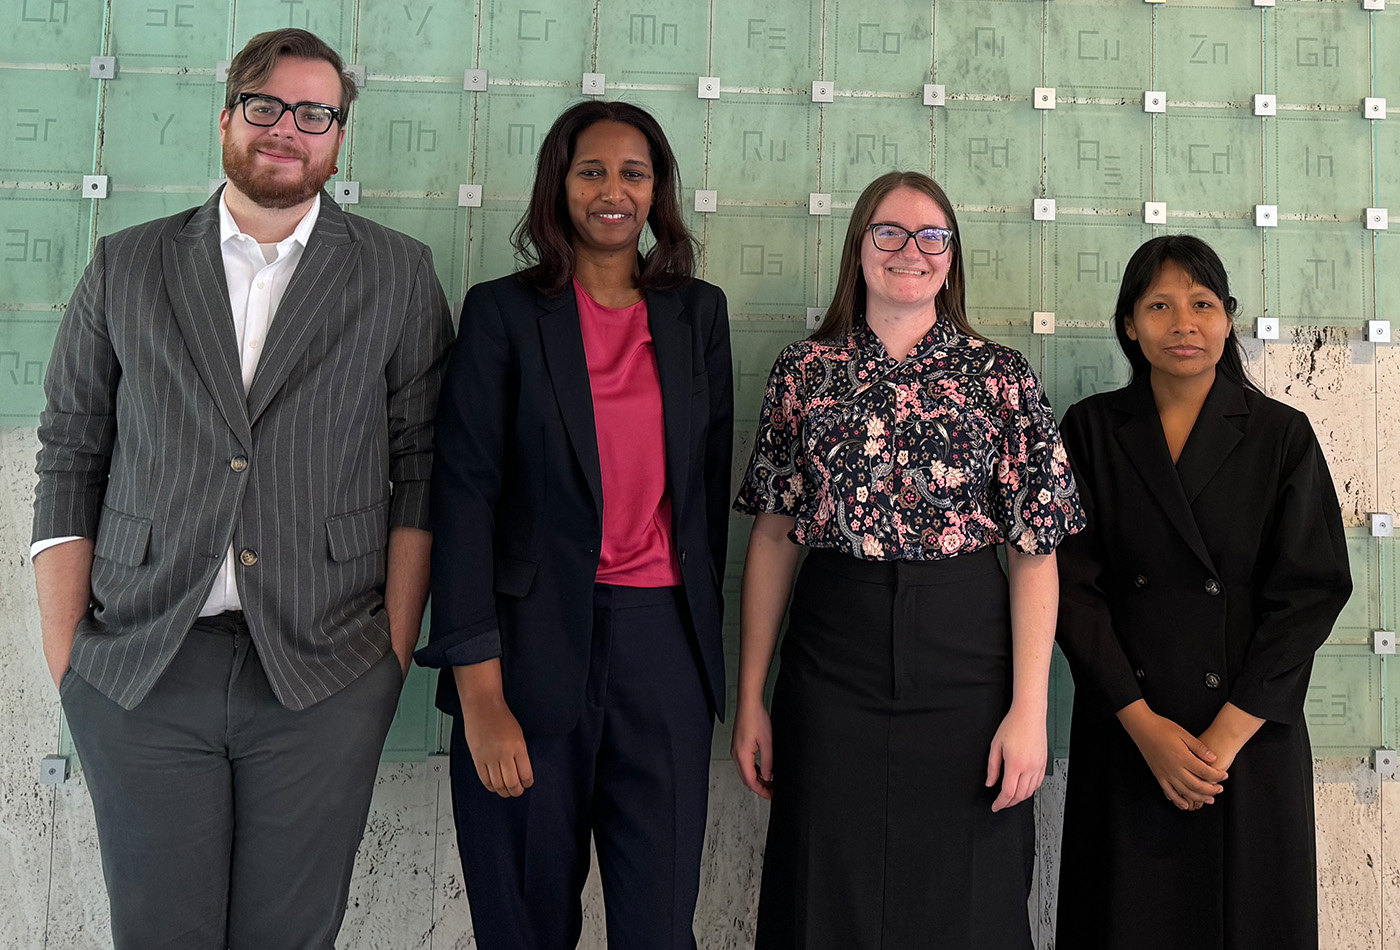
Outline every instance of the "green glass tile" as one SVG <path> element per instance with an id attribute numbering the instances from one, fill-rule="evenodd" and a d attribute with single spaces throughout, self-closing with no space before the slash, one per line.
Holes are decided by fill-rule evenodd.
<path id="1" fill-rule="evenodd" d="M 1139 112 L 1141 92 L 1153 88 L 1150 77 L 1152 24 L 1152 7 L 1147 4 L 1112 4 L 1058 0 L 1046 7 L 1049 29 L 1046 57 L 1046 82 L 1036 84 L 1056 87 L 1058 99 L 1069 96 L 1137 98 Z"/>
<path id="2" fill-rule="evenodd" d="M 170 216 L 200 205 L 208 198 L 207 188 L 181 192 L 141 192 L 119 191 L 110 193 L 108 198 L 97 201 L 97 227 L 99 236 L 105 236 L 126 228 L 159 218 Z"/>
<path id="3" fill-rule="evenodd" d="M 961 205 L 1031 207 L 1033 199 L 1040 196 L 1038 186 L 1041 176 L 1041 115 L 1023 103 L 991 102 L 951 102 L 946 107 L 935 109 L 934 175 L 954 202 Z"/>
<path id="4" fill-rule="evenodd" d="M 929 81 L 929 66 L 932 54 L 931 5 L 925 0 L 890 0 L 877 4 L 859 0 L 832 0 L 827 5 L 825 76 L 812 76 L 832 80 L 838 90 L 905 91 L 922 94 L 922 84 Z"/>
<path id="5" fill-rule="evenodd" d="M 821 4 L 771 4 L 759 6 L 748 0 L 713 0 L 714 16 L 713 67 L 724 85 L 770 88 L 785 88 L 808 92 L 812 81 L 822 78 L 818 55 L 821 39 Z"/>
<path id="6" fill-rule="evenodd" d="M 1370 57 L 1369 18 L 1358 4 L 1287 3 L 1278 6 L 1270 16 L 1271 32 L 1268 45 L 1276 52 L 1267 64 L 1270 72 L 1270 91 L 1276 92 L 1280 104 L 1340 104 L 1360 109 L 1362 99 L 1370 94 L 1369 61 Z"/>
<path id="7" fill-rule="evenodd" d="M 0 311 L 0 425 L 34 427 L 44 406 L 43 382 L 61 315 L 56 310 L 38 311 Z"/>
<path id="8" fill-rule="evenodd" d="M 1278 148 L 1269 174 L 1271 204 L 1278 204 L 1280 214 L 1338 214 L 1359 224 L 1363 209 L 1371 205 L 1371 157 L 1364 145 L 1369 142 L 1372 122 L 1360 116 L 1358 99 L 1358 111 L 1354 113 L 1289 112 L 1267 121 L 1273 124 Z"/>
<path id="9" fill-rule="evenodd" d="M 466 210 L 457 206 L 455 193 L 448 198 L 431 200 L 413 199 L 365 199 L 347 210 L 409 235 L 429 246 L 432 250 L 434 266 L 449 302 L 455 306 L 464 294 L 463 277 L 463 249 L 466 243 Z"/>
<path id="10" fill-rule="evenodd" d="M 421 762 L 428 754 L 437 752 L 439 713 L 433 704 L 439 670 L 415 666 L 411 670 L 402 688 L 396 713 L 386 737 L 381 756 L 383 762 Z"/>
<path id="11" fill-rule="evenodd" d="M 1028 96 L 1033 88 L 1044 84 L 1041 80 L 1042 19 L 1046 5 L 1041 2 L 1005 2 L 1001 0 L 943 0 L 934 6 L 934 57 L 932 81 L 945 85 L 949 94 L 1016 95 Z"/>
<path id="12" fill-rule="evenodd" d="M 1316 656 L 1304 708 L 1314 752 L 1320 755 L 1364 754 L 1382 744 L 1382 660 L 1365 647 L 1324 646 Z"/>
<path id="13" fill-rule="evenodd" d="M 711 248 L 707 262 L 708 279 L 722 287 L 727 295 L 731 315 L 764 314 L 795 318 L 802 326 L 806 309 L 814 299 L 814 246 L 817 227 L 804 206 L 800 211 L 744 208 L 723 208 L 707 226 Z"/>
<path id="14" fill-rule="evenodd" d="M 1375 239 L 1377 286 L 1377 318 L 1400 322 L 1400 234 L 1395 229 L 1378 233 Z M 1400 230 L 1400 214 L 1397 214 L 1396 228 Z"/>
<path id="15" fill-rule="evenodd" d="M 575 3 L 544 3 L 539 0 L 486 0 L 482 7 L 480 67 L 486 68 L 492 79 L 521 78 L 580 83 L 584 72 L 597 71 L 589 68 L 589 56 L 591 48 L 593 4 Z M 463 58 L 467 59 L 468 45 L 463 44 Z"/>
<path id="16" fill-rule="evenodd" d="M 931 117 L 929 108 L 914 100 L 881 100 L 876 108 L 868 99 L 844 99 L 825 106 L 823 138 L 826 149 L 822 191 L 830 191 L 835 201 L 854 201 L 865 187 L 879 175 L 892 170 L 916 170 L 928 173 L 932 167 Z"/>
<path id="17" fill-rule="evenodd" d="M 560 113 L 580 98 L 575 90 L 515 87 L 507 90 L 492 90 L 479 102 L 477 124 L 474 135 L 479 184 L 483 186 L 485 194 L 507 198 L 527 198 L 533 181 L 537 151 L 546 133 Z"/>
<path id="18" fill-rule="evenodd" d="M 1373 164 L 1375 169 L 1376 197 L 1374 206 L 1369 201 L 1366 205 L 1395 209 L 1395 219 L 1390 227 L 1400 229 L 1400 90 L 1391 101 L 1397 102 L 1395 119 L 1371 123 L 1374 140 L 1374 155 Z M 1364 161 L 1364 155 L 1357 158 L 1358 163 Z"/>
<path id="19" fill-rule="evenodd" d="M 0 191 L 0 234 L 0 304 L 34 306 L 65 303 L 70 297 L 89 258 L 90 201 L 55 192 Z M 0 310 L 0 322 L 7 318 Z"/>
<path id="20" fill-rule="evenodd" d="M 1073 404 L 1098 393 L 1115 390 L 1127 384 L 1130 378 L 1130 369 L 1111 327 L 1057 327 L 1055 333 L 1046 339 L 1046 356 L 1043 382 L 1050 402 L 1059 418 Z"/>
<path id="21" fill-rule="evenodd" d="M 1240 308 L 1237 318 L 1242 326 L 1251 327 L 1253 318 L 1262 315 L 1264 307 L 1264 229 L 1254 227 L 1251 216 L 1249 221 L 1209 219 L 1184 220 L 1174 219 L 1168 229 L 1172 233 L 1186 233 L 1201 238 L 1215 250 L 1224 264 L 1229 281 L 1231 294 L 1237 298 Z M 1252 336 L 1252 330 L 1246 330 L 1243 335 Z"/>
<path id="22" fill-rule="evenodd" d="M 751 453 L 767 381 L 777 356 L 787 345 L 808 335 L 802 318 L 781 321 L 748 321 L 731 319 L 731 347 L 734 361 L 736 458 L 748 459 Z"/>
<path id="23" fill-rule="evenodd" d="M 219 0 L 111 0 L 111 40 L 107 53 L 118 56 L 119 70 L 132 66 L 212 68 L 217 61 L 228 57 L 229 5 Z"/>
<path id="24" fill-rule="evenodd" d="M 786 199 L 806 204 L 806 195 L 819 190 L 817 186 L 819 111 L 807 98 L 748 95 L 732 95 L 722 98 L 712 112 L 711 126 L 709 187 L 718 191 L 720 201 L 739 199 Z"/>
<path id="25" fill-rule="evenodd" d="M 471 209 L 470 226 L 471 232 L 468 286 L 511 274 L 519 269 L 509 238 L 523 215 L 526 205 L 524 201 L 498 201 L 489 199 L 484 200 L 483 207 Z"/>
<path id="26" fill-rule="evenodd" d="M 851 218 L 851 211 L 847 209 L 837 209 L 831 215 L 818 218 L 819 268 L 816 294 L 811 306 L 826 306 L 832 298 L 839 275 L 840 262 Z M 861 241 L 869 241 L 868 232 L 862 236 Z"/>
<path id="27" fill-rule="evenodd" d="M 1400 17 L 1392 11 L 1384 15 L 1374 15 L 1370 17 L 1373 31 L 1372 54 L 1375 60 L 1372 73 L 1374 88 L 1368 95 L 1387 97 L 1388 103 L 1400 103 Z"/>
<path id="28" fill-rule="evenodd" d="M 238 0 L 232 7 L 234 16 L 233 49 L 240 49 L 255 35 L 265 31 L 294 27 L 310 30 L 337 50 L 347 63 L 352 62 L 356 0 Z"/>
<path id="29" fill-rule="evenodd" d="M 693 92 L 657 91 L 636 91 L 619 97 L 646 110 L 657 119 L 676 157 L 683 187 L 682 209 L 694 209 L 693 189 L 700 187 L 705 179 L 705 143 L 708 102 L 697 98 Z"/>
<path id="30" fill-rule="evenodd" d="M 217 121 L 222 105 L 223 86 L 214 84 L 211 77 L 183 77 L 163 75 L 129 75 L 111 83 L 106 98 L 101 173 L 110 175 L 113 188 L 128 185 L 203 185 L 222 174 Z"/>
<path id="31" fill-rule="evenodd" d="M 362 0 L 360 5 L 356 59 L 366 67 L 369 74 L 462 76 L 465 69 L 474 65 L 471 55 L 473 45 L 463 41 L 475 33 L 475 3 L 451 3 L 407 4 L 390 0 Z M 461 93 L 461 83 L 455 85 Z"/>
<path id="32" fill-rule="evenodd" d="M 0 132 L 0 176 L 14 180 L 46 180 L 57 178 L 79 181 L 83 175 L 92 173 L 94 139 L 100 87 L 86 73 L 14 70 L 3 73 L 4 101 L 0 108 L 4 123 Z"/>
<path id="33" fill-rule="evenodd" d="M 1044 362 L 1042 350 L 1049 337 L 1034 334 L 1028 323 L 1014 324 L 985 320 L 974 314 L 970 320 L 974 329 L 994 342 L 1015 350 L 1025 356 L 1036 376 L 1041 376 Z"/>
<path id="34" fill-rule="evenodd" d="M 1156 199 L 1167 202 L 1169 211 L 1189 211 L 1249 213 L 1252 221 L 1252 206 L 1265 202 L 1260 158 L 1264 132 L 1259 119 L 1235 110 L 1173 110 L 1156 118 L 1158 128 L 1157 153 L 1159 160 Z"/>
<path id="35" fill-rule="evenodd" d="M 1158 65 L 1155 89 L 1165 91 L 1170 101 L 1240 102 L 1252 104 L 1252 95 L 1266 91 L 1258 86 L 1262 70 L 1263 30 L 1260 11 L 1244 3 L 1239 10 L 1224 9 L 1217 5 L 1164 5 L 1158 12 Z"/>
<path id="36" fill-rule="evenodd" d="M 1269 234 L 1272 291 L 1270 297 L 1274 314 L 1291 323 L 1360 327 L 1370 314 L 1370 288 L 1371 262 L 1369 233 L 1357 222 L 1296 222 L 1284 221 Z"/>
<path id="37" fill-rule="evenodd" d="M 103 54 L 103 4 L 73 0 L 11 0 L 0 14 L 0 61 L 22 63 L 87 63 L 91 56 Z M 8 74 L 4 80 L 7 86 L 11 78 Z"/>
<path id="38" fill-rule="evenodd" d="M 1395 656 L 1383 657 L 1382 665 L 1384 670 L 1384 705 L 1385 747 L 1394 749 L 1400 741 L 1400 663 Z"/>
<path id="39" fill-rule="evenodd" d="M 1153 234 L 1148 226 L 1134 219 L 1096 220 L 1061 216 L 1048 229 L 1051 250 L 1047 286 L 1050 309 L 1057 314 L 1057 325 L 1069 321 L 1107 321 L 1111 319 L 1125 265 L 1133 252 Z"/>
<path id="40" fill-rule="evenodd" d="M 708 75 L 709 15 L 708 4 L 685 2 L 656 3 L 649 0 L 613 0 L 599 5 L 598 55 L 598 72 L 605 73 L 608 83 L 678 83 L 692 86 L 700 75 Z"/>
<path id="41" fill-rule="evenodd" d="M 976 319 L 990 319 L 996 322 L 1028 324 L 1031 312 L 1040 308 L 1039 251 L 1040 224 L 1016 216 L 969 213 L 959 214 L 960 246 L 966 283 L 967 306 Z"/>
<path id="42" fill-rule="evenodd" d="M 1134 106 L 1094 106 L 1065 104 L 1046 114 L 1046 141 L 1047 197 L 1055 198 L 1061 207 L 1113 208 L 1140 211 L 1142 202 L 1149 197 L 1151 160 L 1151 117 Z"/>
<path id="43" fill-rule="evenodd" d="M 472 95 L 454 87 L 370 81 L 352 114 L 348 172 L 366 190 L 395 190 L 444 192 L 456 200 L 458 185 L 471 183 L 471 151 Z"/>
<path id="44" fill-rule="evenodd" d="M 1368 645 L 1371 641 L 1372 632 L 1382 627 L 1380 612 L 1382 576 L 1379 543 L 1365 528 L 1349 528 L 1347 532 L 1347 549 L 1353 585 L 1353 592 L 1328 638 L 1328 643 Z"/>

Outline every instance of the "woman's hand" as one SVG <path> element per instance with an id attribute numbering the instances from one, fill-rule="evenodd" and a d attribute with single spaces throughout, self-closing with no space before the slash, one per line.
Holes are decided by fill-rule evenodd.
<path id="1" fill-rule="evenodd" d="M 772 734 L 770 717 L 761 700 L 741 702 L 736 712 L 731 743 L 731 756 L 744 784 L 762 798 L 772 800 Z"/>
<path id="2" fill-rule="evenodd" d="M 991 742 L 985 785 L 992 788 L 1001 779 L 1001 791 L 991 806 L 993 813 L 1011 807 L 1031 797 L 1044 781 L 1047 759 L 1046 718 L 1043 708 L 1038 711 L 1019 706 L 1015 702 L 1002 721 Z"/>
<path id="3" fill-rule="evenodd" d="M 522 730 L 506 703 L 502 700 L 463 705 L 464 732 L 479 778 L 487 789 L 503 797 L 518 797 L 533 784 L 533 772 Z"/>
<path id="4" fill-rule="evenodd" d="M 1138 700 L 1118 712 L 1118 717 L 1136 744 L 1169 801 L 1181 810 L 1194 810 L 1203 804 L 1214 804 L 1214 796 L 1224 790 L 1221 784 L 1229 774 L 1214 765 L 1217 759 L 1215 752 L 1205 743 L 1171 720 L 1152 713 L 1144 700 Z"/>
<path id="5" fill-rule="evenodd" d="M 522 729 L 505 701 L 499 659 L 492 659 L 477 664 L 453 667 L 452 671 L 462 710 L 464 735 L 480 780 L 487 789 L 503 797 L 518 797 L 533 784 L 533 772 Z"/>

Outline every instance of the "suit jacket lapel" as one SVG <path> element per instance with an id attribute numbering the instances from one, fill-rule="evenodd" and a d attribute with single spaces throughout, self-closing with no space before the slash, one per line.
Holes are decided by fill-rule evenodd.
<path id="1" fill-rule="evenodd" d="M 1146 381 L 1139 381 L 1120 391 L 1118 408 L 1128 413 L 1128 419 L 1115 431 L 1115 437 L 1148 489 L 1149 493 L 1161 508 L 1169 521 L 1201 561 L 1215 574 L 1215 567 L 1200 532 L 1180 478 L 1172 462 L 1150 386 Z M 1124 513 L 1123 517 L 1132 517 L 1131 513 Z"/>
<path id="2" fill-rule="evenodd" d="M 217 194 L 196 211 L 184 228 L 162 248 L 162 267 L 175 321 L 178 325 L 195 368 L 229 427 L 247 450 L 252 448 L 251 428 L 244 391 L 220 242 L 218 199 Z"/>
<path id="3" fill-rule="evenodd" d="M 539 298 L 543 312 L 538 321 L 542 348 L 561 417 L 598 511 L 603 509 L 601 471 L 591 389 L 576 300 L 571 289 L 559 295 Z"/>
<path id="4" fill-rule="evenodd" d="M 690 443 L 690 401 L 693 370 L 690 326 L 682 319 L 684 311 L 679 295 L 673 292 L 650 292 L 646 294 L 649 324 L 658 367 L 663 408 L 668 491 L 672 502 L 674 519 L 679 519 L 681 502 L 686 496 L 686 483 L 690 465 L 688 450 Z"/>
<path id="5" fill-rule="evenodd" d="M 358 257 L 358 243 L 349 233 L 346 215 L 323 191 L 319 217 L 272 320 L 263 356 L 260 360 L 247 397 L 249 419 L 255 422 L 284 384 L 291 370 L 319 331 L 328 323 L 344 321 L 342 287 Z"/>
<path id="6" fill-rule="evenodd" d="M 1193 504 L 1203 489 L 1210 481 L 1228 456 L 1243 438 L 1242 419 L 1250 413 L 1242 387 L 1218 374 L 1180 455 L 1176 468 L 1188 502 Z"/>

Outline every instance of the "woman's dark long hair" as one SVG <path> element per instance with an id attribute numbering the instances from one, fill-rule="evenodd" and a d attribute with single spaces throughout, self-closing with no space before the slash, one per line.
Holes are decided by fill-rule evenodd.
<path id="1" fill-rule="evenodd" d="M 1197 284 L 1209 290 L 1219 298 L 1231 320 L 1231 326 L 1217 368 L 1224 376 L 1242 387 L 1261 392 L 1244 369 L 1242 347 L 1236 332 L 1235 317 L 1238 311 L 1238 301 L 1230 295 L 1227 272 L 1219 256 L 1206 242 L 1192 235 L 1164 235 L 1150 240 L 1136 250 L 1125 267 L 1114 314 L 1114 330 L 1121 348 L 1130 363 L 1134 382 L 1150 378 L 1151 366 L 1139 343 L 1127 336 L 1126 319 L 1133 314 L 1136 303 L 1149 289 L 1164 264 L 1175 263 Z"/>
<path id="2" fill-rule="evenodd" d="M 862 242 L 867 239 L 867 229 L 880 202 L 899 187 L 909 188 L 928 197 L 942 210 L 953 233 L 949 249 L 943 252 L 951 257 L 946 286 L 936 294 L 935 307 L 939 319 L 946 319 L 961 332 L 973 338 L 985 339 L 971 328 L 966 312 L 964 271 L 961 257 L 959 228 L 952 205 L 943 189 L 929 176 L 916 172 L 894 172 L 883 174 L 864 188 L 853 209 L 842 250 L 836 287 L 822 323 L 812 334 L 812 340 L 831 340 L 843 337 L 851 332 L 857 317 L 864 315 L 866 308 L 866 283 L 860 266 Z"/>
<path id="3" fill-rule="evenodd" d="M 684 222 L 679 199 L 680 183 L 676 159 L 657 120 L 645 110 L 627 102 L 588 100 L 567 108 L 555 121 L 540 146 L 529 205 L 510 238 L 522 268 L 519 277 L 545 295 L 557 295 L 569 287 L 575 269 L 574 232 L 568 209 L 566 183 L 579 133 L 598 122 L 609 121 L 629 125 L 641 132 L 648 142 L 654 177 L 651 209 L 647 219 L 655 244 L 643 259 L 637 283 L 638 289 L 674 289 L 688 282 L 694 273 L 695 242 Z"/>

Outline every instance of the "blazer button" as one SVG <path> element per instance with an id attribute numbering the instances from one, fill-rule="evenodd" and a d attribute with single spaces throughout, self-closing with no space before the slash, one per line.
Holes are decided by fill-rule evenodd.
<path id="1" fill-rule="evenodd" d="M 1145 671 L 1139 668 L 1134 670 L 1134 674 L 1137 679 L 1141 680 L 1145 679 Z"/>
<path id="2" fill-rule="evenodd" d="M 1145 588 L 1148 582 L 1146 577 L 1139 573 L 1134 579 L 1135 586 L 1139 588 Z"/>
<path id="3" fill-rule="evenodd" d="M 679 553 L 679 561 L 683 566 L 686 562 L 686 551 L 682 549 Z"/>
<path id="4" fill-rule="evenodd" d="M 1212 689 L 1218 689 L 1221 685 L 1221 678 L 1216 672 L 1207 672 L 1204 678 L 1204 682 L 1207 688 Z"/>
<path id="5" fill-rule="evenodd" d="M 231 470 L 238 473 L 244 472 L 248 467 L 249 463 L 247 458 L 241 454 L 232 458 L 229 462 Z"/>
<path id="6" fill-rule="evenodd" d="M 1214 577 L 1207 580 L 1204 586 L 1205 591 L 1211 596 L 1216 596 L 1220 594 L 1222 589 L 1220 584 Z"/>
<path id="7" fill-rule="evenodd" d="M 239 557 L 240 562 L 245 566 L 254 566 L 258 561 L 258 555 L 254 550 L 246 548 L 240 552 Z"/>

